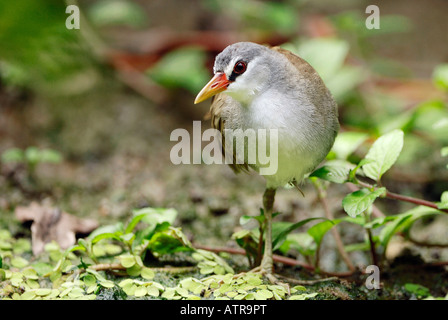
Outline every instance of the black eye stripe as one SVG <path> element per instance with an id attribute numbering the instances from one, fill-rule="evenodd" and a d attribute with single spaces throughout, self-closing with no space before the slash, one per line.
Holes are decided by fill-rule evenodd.
<path id="1" fill-rule="evenodd" d="M 243 61 L 237 61 L 234 66 L 232 73 L 229 78 L 229 81 L 235 81 L 236 77 L 242 74 L 246 71 L 247 67 L 247 63 Z"/>

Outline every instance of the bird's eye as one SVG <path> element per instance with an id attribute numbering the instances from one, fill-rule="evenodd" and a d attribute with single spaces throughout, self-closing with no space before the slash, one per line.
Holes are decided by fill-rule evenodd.
<path id="1" fill-rule="evenodd" d="M 241 74 L 245 72 L 247 67 L 246 63 L 242 61 L 238 61 L 235 65 L 233 71 L 236 74 Z"/>

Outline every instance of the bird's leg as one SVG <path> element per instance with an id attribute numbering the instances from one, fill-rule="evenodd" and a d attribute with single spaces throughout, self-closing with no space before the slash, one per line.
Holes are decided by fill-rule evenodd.
<path id="1" fill-rule="evenodd" d="M 265 238 L 264 251 L 261 263 L 259 266 L 248 272 L 259 273 L 267 278 L 271 283 L 283 286 L 285 289 L 287 294 L 290 295 L 290 289 L 288 284 L 280 281 L 275 277 L 273 269 L 273 261 L 272 238 L 272 220 L 273 206 L 275 197 L 276 189 L 271 188 L 267 188 L 263 196 L 264 213 L 266 226 L 265 229 Z M 234 276 L 237 278 L 245 274 L 245 272 Z"/>
<path id="2" fill-rule="evenodd" d="M 263 196 L 264 213 L 266 226 L 265 233 L 265 243 L 263 256 L 262 261 L 260 266 L 262 273 L 267 274 L 271 274 L 272 276 L 273 271 L 272 234 L 272 214 L 275 195 L 276 190 L 271 188 L 267 188 Z"/>
<path id="3" fill-rule="evenodd" d="M 284 287 L 289 295 L 290 293 L 289 285 L 281 282 L 274 276 L 273 263 L 272 233 L 272 220 L 273 206 L 275 198 L 276 189 L 271 188 L 267 188 L 263 196 L 263 200 L 265 220 L 266 224 L 265 237 L 265 243 L 263 257 L 260 266 L 260 273 L 264 275 L 271 283 L 280 285 Z"/>

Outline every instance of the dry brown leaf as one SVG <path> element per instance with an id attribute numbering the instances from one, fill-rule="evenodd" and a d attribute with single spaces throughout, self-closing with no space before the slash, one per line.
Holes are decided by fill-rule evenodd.
<path id="1" fill-rule="evenodd" d="M 82 219 L 62 211 L 58 208 L 33 202 L 29 206 L 16 208 L 15 213 L 16 217 L 20 222 L 33 221 L 31 226 L 32 238 L 32 250 L 34 255 L 41 253 L 44 249 L 45 244 L 55 240 L 63 250 L 76 243 L 76 233 L 89 233 L 98 227 L 98 222 L 92 219 Z"/>

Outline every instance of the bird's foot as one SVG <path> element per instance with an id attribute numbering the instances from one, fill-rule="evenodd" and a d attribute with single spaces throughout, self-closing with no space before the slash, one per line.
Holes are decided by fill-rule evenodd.
<path id="1" fill-rule="evenodd" d="M 259 266 L 254 268 L 247 272 L 243 272 L 239 274 L 235 275 L 235 278 L 238 278 L 248 273 L 254 273 L 259 274 L 263 277 L 267 279 L 271 284 L 282 286 L 286 291 L 287 295 L 290 295 L 290 287 L 288 283 L 283 282 L 279 280 L 271 270 L 267 270 L 263 268 L 261 267 L 263 266 Z"/>
<path id="2" fill-rule="evenodd" d="M 288 283 L 280 281 L 275 275 L 274 273 L 271 272 L 265 273 L 262 275 L 268 279 L 271 284 L 282 286 L 286 291 L 287 295 L 289 295 L 291 294 L 290 289 L 290 287 Z"/>

